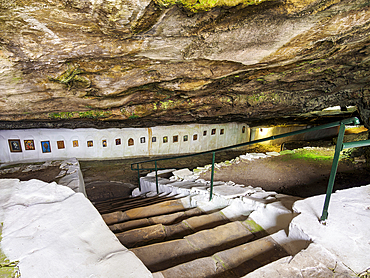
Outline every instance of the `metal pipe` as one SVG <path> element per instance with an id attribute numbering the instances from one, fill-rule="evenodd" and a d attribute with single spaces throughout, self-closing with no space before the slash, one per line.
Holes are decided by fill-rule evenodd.
<path id="1" fill-rule="evenodd" d="M 140 166 L 137 162 L 137 166 L 138 178 L 139 191 L 141 192 L 141 188 L 140 177 Z"/>
<path id="2" fill-rule="evenodd" d="M 213 195 L 213 186 L 214 172 L 215 156 L 215 152 L 213 152 L 212 155 L 212 162 L 211 177 L 210 195 L 209 201 L 210 200 L 211 202 Z"/>
<path id="3" fill-rule="evenodd" d="M 358 141 L 343 143 L 343 149 L 353 148 L 358 147 L 369 146 L 370 144 L 370 140 L 361 140 L 363 141 Z"/>
<path id="4" fill-rule="evenodd" d="M 328 216 L 328 208 L 333 188 L 339 160 L 340 153 L 342 149 L 343 145 L 343 141 L 345 129 L 345 124 L 342 123 L 340 126 L 337 142 L 334 155 L 331 171 L 328 184 L 325 201 L 322 214 L 320 221 L 321 223 L 325 223 L 326 220 Z"/>
<path id="5" fill-rule="evenodd" d="M 216 152 L 263 142 L 308 132 L 313 131 L 334 127 L 340 125 L 337 143 L 336 147 L 331 171 L 323 210 L 320 220 L 322 223 L 327 219 L 328 215 L 328 209 L 330 198 L 332 193 L 333 187 L 338 165 L 339 160 L 340 152 L 343 148 L 347 148 L 365 146 L 370 145 L 370 140 L 367 140 L 356 142 L 347 143 L 343 144 L 344 133 L 346 124 L 359 124 L 360 122 L 357 117 L 353 117 L 348 119 L 327 124 L 310 128 L 268 137 L 261 139 L 239 144 L 208 151 L 185 155 L 148 160 L 131 164 L 131 169 L 138 171 L 139 189 L 141 192 L 140 177 L 140 166 L 139 164 L 147 162 L 155 162 L 155 168 L 145 168 L 145 170 L 156 170 L 156 184 L 157 192 L 159 195 L 158 181 L 157 170 L 158 172 L 157 161 L 189 157 L 206 154 L 212 153 L 211 187 L 210 188 L 210 200 L 212 200 L 213 194 L 213 182 L 214 174 L 215 154 Z M 137 164 L 137 168 L 133 169 L 133 164 Z"/>
<path id="6" fill-rule="evenodd" d="M 211 154 L 209 153 L 224 151 L 230 149 L 251 145 L 262 142 L 277 139 L 295 135 L 318 130 L 334 127 L 343 124 L 358 124 L 360 123 L 358 118 L 356 117 L 351 117 L 353 118 L 346 119 L 344 120 L 318 126 L 287 133 L 272 136 L 248 142 L 221 148 L 213 150 L 195 153 L 196 154 L 190 154 L 171 157 L 162 158 L 142 161 L 137 163 L 153 162 L 156 161 L 175 159 L 189 157 L 206 154 Z"/>
<path id="7" fill-rule="evenodd" d="M 158 178 L 158 176 L 157 171 L 158 173 L 157 165 L 157 161 L 155 161 L 155 171 L 156 185 L 156 190 L 158 195 L 159 193 Z"/>

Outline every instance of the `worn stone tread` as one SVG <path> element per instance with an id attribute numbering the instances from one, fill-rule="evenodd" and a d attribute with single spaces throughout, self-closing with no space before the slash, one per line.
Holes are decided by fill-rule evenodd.
<path id="1" fill-rule="evenodd" d="M 283 257 L 288 256 L 287 252 L 274 241 L 271 236 L 266 236 L 266 237 L 232 248 L 218 252 L 209 257 L 205 257 L 194 260 L 160 271 L 164 278 L 175 277 L 181 278 L 194 277 L 240 277 L 268 263 Z"/>
<path id="2" fill-rule="evenodd" d="M 145 246 L 138 248 L 131 249 L 131 251 L 137 255 L 152 272 L 162 270 L 192 260 L 203 257 L 212 255 L 216 252 L 242 244 L 254 238 L 254 235 L 238 221 L 236 221 L 208 230 L 201 231 L 191 235 L 187 236 L 183 239 L 176 240 Z"/>

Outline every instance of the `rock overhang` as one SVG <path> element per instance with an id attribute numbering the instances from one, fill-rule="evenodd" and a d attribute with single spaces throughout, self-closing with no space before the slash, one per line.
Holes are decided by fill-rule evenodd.
<path id="1" fill-rule="evenodd" d="M 363 0 L 352 1 L 310 2 L 288 1 L 279 3 L 268 1 L 257 5 L 213 8 L 208 11 L 192 12 L 179 5 L 159 8 L 155 2 L 144 2 L 115 1 L 105 5 L 74 1 L 60 2 L 4 3 L 1 15 L 7 19 L 1 23 L 3 32 L 0 55 L 2 92 L 0 106 L 2 126 L 9 128 L 14 125 L 80 127 L 147 126 L 197 122 L 204 123 L 243 121 L 251 125 L 320 121 L 324 117 L 309 113 L 336 105 L 344 106 L 355 105 L 364 124 L 369 125 L 369 27 L 369 4 Z M 147 22 L 146 30 L 140 30 L 139 22 Z"/>

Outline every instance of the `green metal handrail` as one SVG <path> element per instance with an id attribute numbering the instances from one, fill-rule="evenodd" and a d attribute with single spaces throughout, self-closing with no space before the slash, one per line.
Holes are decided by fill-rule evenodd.
<path id="1" fill-rule="evenodd" d="M 324 224 L 327 219 L 328 215 L 328 208 L 333 188 L 338 165 L 340 152 L 344 149 L 368 146 L 370 145 L 370 140 L 357 141 L 351 142 L 343 143 L 344 134 L 345 130 L 344 125 L 341 125 L 339 133 L 334 156 L 330 175 L 326 194 L 323 210 L 320 220 L 320 222 Z"/>
<path id="2" fill-rule="evenodd" d="M 158 170 L 163 170 L 167 168 L 158 168 L 157 162 L 159 161 L 176 159 L 197 156 L 212 153 L 211 183 L 210 188 L 210 200 L 212 200 L 213 192 L 213 182 L 214 172 L 215 156 L 216 152 L 219 152 L 235 148 L 237 148 L 263 142 L 300 134 L 307 133 L 307 132 L 325 129 L 337 126 L 340 126 L 332 167 L 329 180 L 323 212 L 320 221 L 326 221 L 328 213 L 327 211 L 333 187 L 339 159 L 340 151 L 344 148 L 352 148 L 352 146 L 356 146 L 361 143 L 357 142 L 347 143 L 343 144 L 343 141 L 345 129 L 345 125 L 351 124 L 356 125 L 360 123 L 359 119 L 355 117 L 344 120 L 309 128 L 296 131 L 272 136 L 248 142 L 238 144 L 213 150 L 190 154 L 169 157 L 147 160 L 134 163 L 131 164 L 131 170 L 138 171 L 138 178 L 139 190 L 141 190 L 140 179 L 140 171 L 146 170 L 147 171 L 156 171 L 156 187 L 157 193 L 159 193 L 158 178 Z M 140 164 L 148 163 L 153 161 L 155 164 L 155 168 L 140 168 Z M 132 167 L 136 164 L 136 168 Z M 370 139 L 365 141 L 369 141 L 370 146 Z"/>

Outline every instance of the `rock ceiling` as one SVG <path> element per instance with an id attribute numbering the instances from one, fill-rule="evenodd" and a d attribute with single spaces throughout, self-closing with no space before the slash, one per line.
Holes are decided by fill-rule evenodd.
<path id="1" fill-rule="evenodd" d="M 147 126 L 179 123 L 243 121 L 253 125 L 317 120 L 318 116 L 307 117 L 308 113 L 336 105 L 345 106 L 354 105 L 366 126 L 370 128 L 370 2 L 366 0 L 279 0 L 265 1 L 243 0 L 222 2 L 203 0 L 199 2 L 146 0 L 0 0 L 0 128 L 51 126 L 77 127 L 82 126 Z"/>

